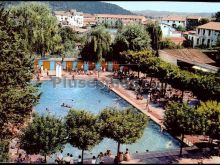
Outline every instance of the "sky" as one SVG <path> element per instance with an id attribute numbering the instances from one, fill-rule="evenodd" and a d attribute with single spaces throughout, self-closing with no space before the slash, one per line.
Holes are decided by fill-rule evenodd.
<path id="1" fill-rule="evenodd" d="M 106 2 L 118 5 L 123 8 L 131 11 L 138 10 L 150 10 L 163 11 L 182 12 L 190 12 L 194 13 L 205 12 L 214 13 L 218 11 L 220 11 L 220 1 L 219 3 L 217 2 L 184 2 L 160 1 L 145 1 L 147 2 L 141 1 L 104 1 Z"/>

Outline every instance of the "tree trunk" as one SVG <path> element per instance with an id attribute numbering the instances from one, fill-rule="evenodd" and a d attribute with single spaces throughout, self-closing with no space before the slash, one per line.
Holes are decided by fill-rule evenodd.
<path id="1" fill-rule="evenodd" d="M 45 163 L 47 163 L 47 158 L 46 157 L 47 155 L 46 154 L 44 155 L 45 161 L 44 159 Z"/>
<path id="2" fill-rule="evenodd" d="M 140 72 L 138 67 L 138 77 L 139 79 Z"/>
<path id="3" fill-rule="evenodd" d="M 150 88 L 151 86 L 151 85 L 153 77 L 151 75 L 150 79 L 151 77 L 150 82 Z"/>
<path id="4" fill-rule="evenodd" d="M 180 149 L 180 153 L 179 156 L 182 157 L 182 152 L 183 146 L 184 134 L 182 134 L 181 143 Z"/>
<path id="5" fill-rule="evenodd" d="M 117 152 L 119 155 L 120 149 L 120 142 L 118 142 L 118 148 Z"/>
<path id="6" fill-rule="evenodd" d="M 184 90 L 182 90 L 182 96 L 181 94 L 182 99 L 182 103 L 183 101 L 184 97 L 183 99 L 184 95 Z"/>
<path id="7" fill-rule="evenodd" d="M 83 164 L 83 160 L 84 150 L 82 150 L 82 155 L 81 164 Z"/>
<path id="8" fill-rule="evenodd" d="M 160 90 L 163 96 L 164 90 L 164 83 L 162 81 L 161 85 L 161 89 Z"/>
<path id="9" fill-rule="evenodd" d="M 163 93 L 164 97 L 166 95 L 167 83 L 168 82 L 165 83 L 164 94 Z"/>

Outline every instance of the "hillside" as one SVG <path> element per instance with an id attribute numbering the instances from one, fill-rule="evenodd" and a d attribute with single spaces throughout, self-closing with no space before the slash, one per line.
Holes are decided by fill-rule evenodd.
<path id="1" fill-rule="evenodd" d="M 112 14 L 121 14 L 126 15 L 132 14 L 133 16 L 133 13 L 120 7 L 117 5 L 104 2 L 92 1 L 81 1 L 83 2 L 77 1 L 38 1 L 40 2 L 47 3 L 52 9 L 53 10 L 65 10 L 76 9 L 77 11 L 94 14 L 101 14 L 105 13 Z M 3 3 L 7 5 L 14 5 L 19 3 L 23 1 L 1 1 L 1 3 Z"/>
<path id="2" fill-rule="evenodd" d="M 169 15 L 185 16 L 198 16 L 207 17 L 211 17 L 212 13 L 192 13 L 182 12 L 178 12 L 162 11 L 146 10 L 142 10 L 144 11 L 132 11 L 133 13 L 143 15 L 149 17 L 163 17 Z"/>

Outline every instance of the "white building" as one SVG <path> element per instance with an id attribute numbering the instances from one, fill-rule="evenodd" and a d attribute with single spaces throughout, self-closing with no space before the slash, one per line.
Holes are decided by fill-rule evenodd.
<path id="1" fill-rule="evenodd" d="M 163 39 L 165 37 L 181 37 L 182 35 L 182 33 L 178 31 L 174 28 L 168 24 L 162 23 L 160 23 L 160 26 L 162 31 L 162 35 Z"/>
<path id="2" fill-rule="evenodd" d="M 209 23 L 199 26 L 196 29 L 196 34 L 188 36 L 188 39 L 192 41 L 193 45 L 193 47 L 203 45 L 209 47 L 215 46 L 216 45 L 218 36 L 220 36 L 220 22 L 209 22 Z"/>
<path id="3" fill-rule="evenodd" d="M 143 24 L 146 19 L 144 16 L 128 15 L 122 15 L 106 14 L 96 14 L 95 17 L 96 23 L 100 24 L 101 23 L 105 23 L 105 22 L 113 26 L 117 25 L 116 24 L 116 21 L 120 21 L 119 20 L 124 24 L 132 23 L 134 22 Z"/>
<path id="4" fill-rule="evenodd" d="M 79 12 L 78 12 L 75 10 L 71 10 L 67 11 L 54 11 L 54 14 L 57 18 L 60 23 L 65 26 L 65 25 L 70 26 L 79 27 L 83 27 L 83 13 Z"/>
<path id="5" fill-rule="evenodd" d="M 186 18 L 181 16 L 168 16 L 163 18 L 162 17 L 161 23 L 169 25 L 175 28 L 177 28 L 179 25 L 183 27 L 186 27 Z"/>

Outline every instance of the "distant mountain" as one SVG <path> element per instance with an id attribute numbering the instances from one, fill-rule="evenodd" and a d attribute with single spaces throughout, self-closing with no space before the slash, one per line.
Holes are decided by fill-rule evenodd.
<path id="1" fill-rule="evenodd" d="M 51 7 L 53 11 L 56 10 L 66 10 L 75 9 L 80 12 L 95 14 L 103 14 L 105 13 L 110 14 L 114 14 L 133 15 L 135 14 L 117 5 L 104 2 L 94 1 L 55 1 L 38 1 L 40 2 L 47 3 Z M 15 5 L 22 2 L 23 1 L 1 1 L 0 3 L 3 3 L 7 5 Z"/>
<path id="2" fill-rule="evenodd" d="M 142 10 L 144 11 L 131 11 L 136 14 L 141 15 L 148 17 L 155 17 L 153 18 L 159 17 L 163 17 L 169 15 L 185 16 L 198 16 L 207 17 L 211 17 L 213 13 L 192 13 L 182 12 L 178 12 L 162 11 L 146 10 Z"/>

